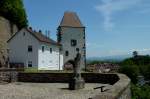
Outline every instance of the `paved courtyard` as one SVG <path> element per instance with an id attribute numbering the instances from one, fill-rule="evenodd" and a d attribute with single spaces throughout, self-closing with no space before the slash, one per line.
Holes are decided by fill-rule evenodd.
<path id="1" fill-rule="evenodd" d="M 105 89 L 110 89 L 111 87 L 112 86 L 107 84 L 91 83 L 86 83 L 85 87 L 84 89 L 72 91 L 67 89 L 68 88 L 68 84 L 64 83 L 26 83 L 19 82 L 15 83 L 12 83 L 8 84 L 0 85 L 0 99 L 88 99 L 98 94 L 102 94 L 101 90 L 98 88 L 99 89 L 94 89 L 94 88 L 102 86 L 106 86 Z"/>

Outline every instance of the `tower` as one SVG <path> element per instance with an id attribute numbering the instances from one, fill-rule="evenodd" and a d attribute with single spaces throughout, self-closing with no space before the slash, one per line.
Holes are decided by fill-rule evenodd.
<path id="1" fill-rule="evenodd" d="M 65 12 L 61 22 L 57 30 L 58 30 L 57 34 L 57 38 L 58 44 L 59 42 L 62 46 L 62 49 L 61 49 L 63 56 L 63 61 L 64 65 L 75 60 L 73 59 L 75 58 L 77 53 L 79 52 L 81 55 L 81 61 L 80 63 L 82 68 L 85 68 L 86 58 L 86 53 L 85 36 L 85 28 L 81 22 L 79 18 L 75 12 Z"/>

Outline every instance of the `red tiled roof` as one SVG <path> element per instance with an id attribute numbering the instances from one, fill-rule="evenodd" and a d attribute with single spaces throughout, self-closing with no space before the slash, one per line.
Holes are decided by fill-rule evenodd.
<path id="1" fill-rule="evenodd" d="M 72 27 L 84 27 L 79 18 L 75 12 L 65 12 L 62 20 L 59 26 L 63 26 Z"/>
<path id="2" fill-rule="evenodd" d="M 52 44 L 56 45 L 61 46 L 60 44 L 53 40 L 45 36 L 45 35 L 40 32 L 32 31 L 34 30 L 27 28 L 23 28 L 25 29 L 38 40 L 41 42 Z M 7 42 L 9 42 L 15 35 L 19 33 L 19 32 L 15 33 Z"/>
<path id="3" fill-rule="evenodd" d="M 50 38 L 45 36 L 45 35 L 40 32 L 37 32 L 30 29 L 26 28 L 28 32 L 29 32 L 36 38 L 41 42 L 49 43 L 52 44 L 57 45 L 61 45 L 59 44 L 55 41 L 51 39 Z"/>

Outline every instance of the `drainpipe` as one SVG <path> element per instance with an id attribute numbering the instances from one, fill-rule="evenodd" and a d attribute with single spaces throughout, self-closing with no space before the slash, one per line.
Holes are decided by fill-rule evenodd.
<path id="1" fill-rule="evenodd" d="M 60 69 L 60 47 L 59 49 L 59 71 Z"/>

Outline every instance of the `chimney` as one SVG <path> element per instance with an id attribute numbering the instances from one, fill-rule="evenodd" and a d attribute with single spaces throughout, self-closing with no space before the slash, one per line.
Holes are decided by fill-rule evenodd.
<path id="1" fill-rule="evenodd" d="M 46 29 L 45 34 L 47 38 L 50 38 L 50 32 L 51 31 L 47 30 Z"/>
<path id="2" fill-rule="evenodd" d="M 50 31 L 48 31 L 47 34 L 48 38 L 50 38 Z"/>
<path id="3" fill-rule="evenodd" d="M 32 27 L 29 27 L 30 30 L 32 30 Z"/>
<path id="4" fill-rule="evenodd" d="M 42 30 L 39 30 L 39 33 L 42 33 Z"/>

